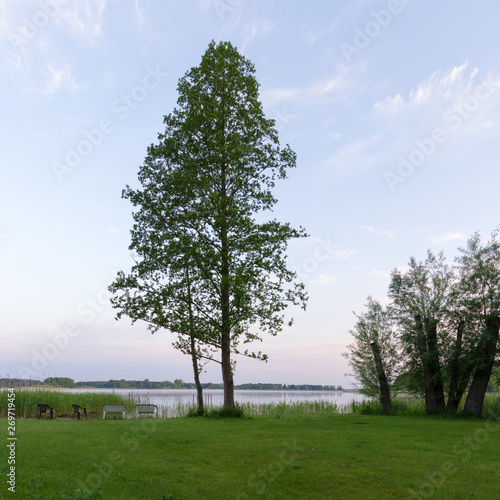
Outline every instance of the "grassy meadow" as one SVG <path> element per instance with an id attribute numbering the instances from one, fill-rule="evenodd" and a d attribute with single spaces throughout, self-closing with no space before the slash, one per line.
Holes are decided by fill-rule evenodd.
<path id="1" fill-rule="evenodd" d="M 377 401 L 363 401 L 341 406 L 323 401 L 240 405 L 244 418 L 223 419 L 199 417 L 193 418 L 102 420 L 102 404 L 116 402 L 127 404 L 131 414 L 135 400 L 111 394 L 88 393 L 72 394 L 64 391 L 20 390 L 16 392 L 16 492 L 19 497 L 42 499 L 241 499 L 384 499 L 388 498 L 489 499 L 500 498 L 497 479 L 500 465 L 500 418 L 490 418 L 500 413 L 500 396 L 489 396 L 485 402 L 485 419 L 426 416 L 423 402 L 415 399 L 394 400 L 394 415 L 385 416 Z M 2 390 L 0 397 L 0 433 L 8 443 L 7 392 Z M 56 408 L 56 419 L 36 419 L 36 404 L 42 401 Z M 71 420 L 73 402 L 87 407 L 89 420 Z M 0 470 L 5 477 L 8 470 L 8 448 L 2 445 L 0 455 Z M 192 405 L 180 405 L 167 411 L 172 415 L 184 415 L 193 409 Z M 0 498 L 11 498 L 4 481 L 0 489 Z M 213 409 L 208 415 L 217 416 Z"/>
<path id="2" fill-rule="evenodd" d="M 498 474 L 500 463 L 500 419 L 480 420 L 345 414 L 311 413 L 306 415 L 262 416 L 228 419 L 193 418 L 121 420 L 16 419 L 16 493 L 21 498 L 116 499 L 301 499 L 471 498 L 499 499 Z M 6 446 L 1 446 L 0 469 L 4 475 L 7 469 Z M 0 420 L 2 436 L 7 436 L 7 418 Z M 8 498 L 7 484 L 2 482 L 0 498 Z"/>

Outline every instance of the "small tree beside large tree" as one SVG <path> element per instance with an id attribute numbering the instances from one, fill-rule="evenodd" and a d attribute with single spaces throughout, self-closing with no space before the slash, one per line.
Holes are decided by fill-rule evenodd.
<path id="1" fill-rule="evenodd" d="M 355 341 L 347 345 L 348 352 L 344 353 L 353 372 L 352 374 L 359 383 L 360 392 L 369 396 L 378 397 L 385 412 L 389 413 L 392 407 L 391 398 L 391 393 L 400 362 L 397 339 L 391 318 L 387 310 L 377 301 L 368 296 L 365 313 L 355 314 L 357 320 L 354 327 L 350 332 Z"/>
<path id="2" fill-rule="evenodd" d="M 296 281 L 296 274 L 287 268 L 285 253 L 289 239 L 307 236 L 303 228 L 295 229 L 288 224 L 263 217 L 278 202 L 271 192 L 276 180 L 287 178 L 287 170 L 296 166 L 296 156 L 289 146 L 281 147 L 274 121 L 265 117 L 258 95 L 254 66 L 228 42 L 212 42 L 198 66 L 191 69 L 179 82 L 177 108 L 164 118 L 165 131 L 158 136 L 159 142 L 150 146 L 144 163 L 139 172 L 140 189 L 126 188 L 122 195 L 136 207 L 130 248 L 139 257 L 129 274 L 120 273 L 110 288 L 115 295 L 111 302 L 121 315 L 148 322 L 154 331 L 161 328 L 180 334 L 178 347 L 192 355 L 194 360 L 206 357 L 221 363 L 225 407 L 234 407 L 233 352 L 265 360 L 266 354 L 242 349 L 241 345 L 262 340 L 262 332 L 276 336 L 286 323 L 285 310 L 290 304 L 305 308 L 307 297 L 303 284 Z"/>

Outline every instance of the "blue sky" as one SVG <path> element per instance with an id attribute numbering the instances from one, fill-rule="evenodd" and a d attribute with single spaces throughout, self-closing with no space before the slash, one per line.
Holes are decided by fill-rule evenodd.
<path id="1" fill-rule="evenodd" d="M 361 312 L 368 295 L 384 301 L 391 269 L 404 267 L 412 255 L 423 260 L 427 249 L 444 250 L 451 264 L 456 251 L 476 229 L 486 236 L 500 223 L 498 208 L 500 91 L 500 3 L 492 1 L 410 0 L 310 2 L 230 0 L 155 1 L 81 0 L 0 0 L 0 240 L 1 326 L 0 375 L 32 377 L 69 376 L 76 380 L 107 379 L 193 380 L 189 359 L 171 348 L 171 333 L 149 334 L 143 325 L 114 320 L 107 288 L 118 270 L 128 270 L 132 262 L 128 248 L 132 206 L 120 196 L 126 184 L 134 186 L 147 149 L 162 129 L 163 116 L 174 110 L 177 80 L 200 61 L 211 40 L 230 40 L 255 66 L 265 113 L 277 122 L 281 143 L 289 143 L 298 155 L 297 168 L 275 189 L 279 201 L 274 216 L 307 229 L 310 237 L 290 244 L 289 264 L 305 282 L 310 296 L 307 312 L 296 311 L 294 326 L 256 346 L 271 356 L 267 364 L 252 360 L 238 360 L 235 383 L 260 382 L 350 385 L 343 353 L 354 321 L 353 311 Z M 201 377 L 204 382 L 222 380 L 216 364 Z"/>

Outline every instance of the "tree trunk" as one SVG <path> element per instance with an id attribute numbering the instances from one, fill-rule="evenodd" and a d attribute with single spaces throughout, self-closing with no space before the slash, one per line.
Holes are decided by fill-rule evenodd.
<path id="1" fill-rule="evenodd" d="M 432 379 L 432 372 L 430 366 L 424 329 L 421 317 L 420 315 L 415 315 L 414 317 L 416 329 L 417 347 L 420 357 L 424 377 L 426 410 L 433 413 L 437 412 L 437 407 L 434 386 Z"/>
<path id="2" fill-rule="evenodd" d="M 450 386 L 447 407 L 456 411 L 457 411 L 463 396 L 466 390 L 474 368 L 473 362 L 469 359 L 460 359 L 463 355 L 463 349 L 462 345 L 463 333 L 465 327 L 465 323 L 463 321 L 459 323 L 457 331 L 457 339 L 450 363 Z"/>
<path id="3" fill-rule="evenodd" d="M 222 376 L 224 388 L 224 407 L 235 408 L 234 395 L 234 386 L 232 369 L 231 364 L 231 334 L 230 311 L 230 287 L 229 248 L 227 215 L 226 168 L 225 162 L 221 167 L 221 204 L 220 208 L 221 222 L 221 262 L 222 266 L 221 273 L 221 319 L 222 323 L 221 340 L 221 354 Z"/>
<path id="4" fill-rule="evenodd" d="M 467 388 L 474 369 L 474 365 L 470 360 L 465 367 L 458 386 L 457 390 L 456 399 L 460 402 Z"/>
<path id="5" fill-rule="evenodd" d="M 200 415 L 204 413 L 204 409 L 203 390 L 200 380 L 199 375 L 200 371 L 198 365 L 198 357 L 196 353 L 196 349 L 195 340 L 193 335 L 191 335 L 191 353 L 195 384 L 197 392 L 197 400 L 198 412 Z"/>
<path id="6" fill-rule="evenodd" d="M 231 339 L 229 317 L 229 295 L 226 276 L 222 281 L 226 281 L 226 286 L 223 285 L 222 290 L 222 323 L 221 346 L 221 361 L 224 397 L 224 406 L 234 408 L 235 404 L 234 399 L 234 389 L 233 376 L 231 364 Z"/>
<path id="7" fill-rule="evenodd" d="M 391 399 L 389 386 L 386 374 L 383 365 L 379 346 L 377 342 L 370 342 L 374 358 L 380 392 L 380 399 L 383 409 L 385 413 L 390 413 L 392 409 Z"/>
<path id="8" fill-rule="evenodd" d="M 230 351 L 230 340 L 223 341 L 222 350 L 222 374 L 224 389 L 224 406 L 226 407 L 235 408 L 234 393 L 234 388 L 233 375 L 231 366 Z"/>
<path id="9" fill-rule="evenodd" d="M 444 409 L 445 407 L 444 389 L 438 349 L 437 334 L 437 321 L 432 318 L 426 318 L 425 321 L 428 353 L 429 359 L 429 365 L 431 373 L 431 380 L 434 387 L 434 393 L 436 401 L 436 407 L 438 411 Z"/>
<path id="10" fill-rule="evenodd" d="M 201 415 L 204 411 L 203 390 L 199 376 L 200 370 L 198 364 L 198 358 L 196 350 L 196 343 L 194 333 L 194 322 L 192 306 L 191 288 L 191 284 L 189 272 L 189 267 L 186 267 L 187 286 L 188 298 L 189 323 L 190 335 L 190 346 L 193 370 L 195 383 L 197 391 L 197 399 L 198 413 Z"/>
<path id="11" fill-rule="evenodd" d="M 222 292 L 222 321 L 221 344 L 221 358 L 222 376 L 224 389 L 224 406 L 234 408 L 235 404 L 234 399 L 234 389 L 233 376 L 231 364 L 231 330 L 229 314 L 229 295 L 228 276 L 223 275 Z"/>
<path id="12" fill-rule="evenodd" d="M 478 417 L 482 416 L 484 398 L 493 368 L 500 328 L 500 316 L 490 316 L 486 318 L 486 326 L 485 331 L 480 339 L 476 350 L 477 356 L 477 361 L 476 368 L 466 401 L 464 407 L 464 412 L 472 411 Z"/>
<path id="13" fill-rule="evenodd" d="M 461 397 L 459 398 L 458 390 L 460 374 L 460 359 L 462 352 L 462 341 L 464 325 L 465 325 L 464 321 L 460 321 L 457 330 L 457 337 L 450 361 L 450 385 L 449 389 L 447 407 L 456 411 L 459 405 Z"/>

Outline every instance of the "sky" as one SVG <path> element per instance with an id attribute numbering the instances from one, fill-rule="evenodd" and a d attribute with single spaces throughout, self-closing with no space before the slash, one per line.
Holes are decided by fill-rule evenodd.
<path id="1" fill-rule="evenodd" d="M 119 270 L 128 271 L 133 263 L 129 248 L 133 206 L 120 195 L 126 185 L 138 187 L 137 174 L 149 147 L 163 129 L 163 116 L 173 111 L 177 98 L 177 81 L 191 68 L 198 65 L 211 40 L 229 41 L 254 64 L 265 115 L 276 120 L 281 144 L 289 144 L 297 154 L 297 168 L 275 187 L 279 202 L 271 216 L 305 229 L 310 236 L 290 243 L 287 262 L 305 284 L 309 295 L 308 309 L 292 311 L 295 325 L 255 346 L 269 355 L 268 363 L 238 357 L 234 383 L 261 382 L 350 386 L 349 368 L 343 356 L 355 321 L 353 311 L 361 313 L 369 295 L 386 304 L 391 269 L 404 269 L 411 256 L 423 261 L 428 250 L 444 252 L 451 265 L 458 249 L 476 230 L 486 237 L 500 224 L 499 202 L 500 40 L 500 3 L 493 0 L 351 0 L 347 1 L 153 0 L 0 0 L 0 285 L 0 376 L 29 378 L 70 377 L 77 381 L 119 379 L 193 381 L 190 359 L 172 348 L 173 335 L 166 331 L 150 335 L 145 325 L 115 318 L 107 289 Z M 212 363 L 201 376 L 202 382 L 221 382 L 220 366 Z"/>

